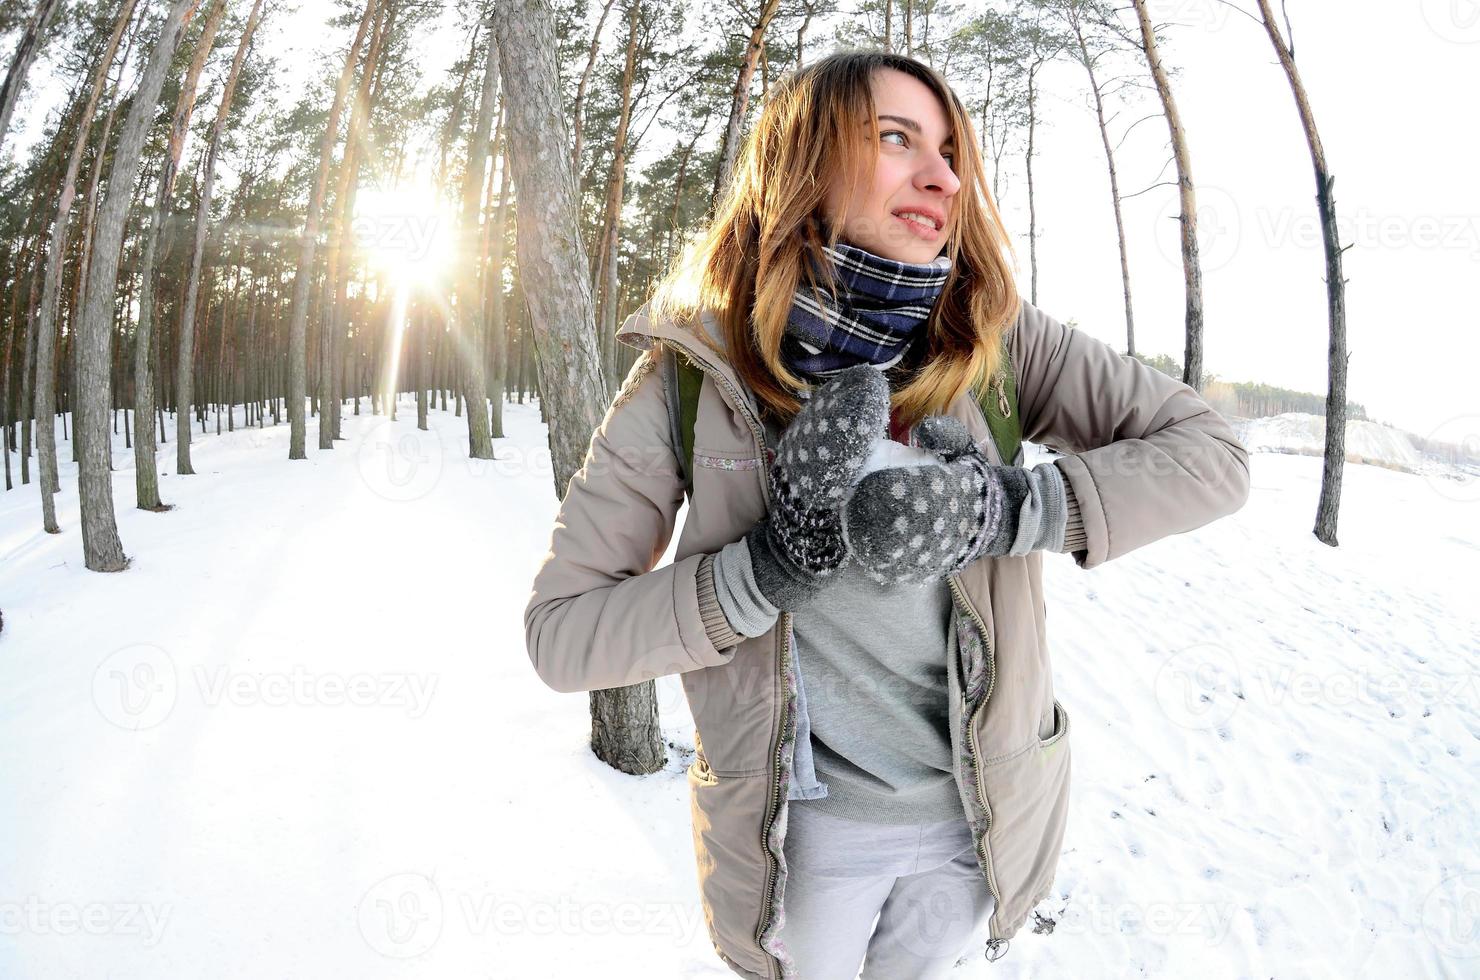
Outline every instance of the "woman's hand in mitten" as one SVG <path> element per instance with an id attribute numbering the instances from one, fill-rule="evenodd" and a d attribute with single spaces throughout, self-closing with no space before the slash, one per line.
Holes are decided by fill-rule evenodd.
<path id="1" fill-rule="evenodd" d="M 792 610 L 811 598 L 848 556 L 841 531 L 841 506 L 877 439 L 887 432 L 889 409 L 889 384 L 878 369 L 864 363 L 842 371 L 814 390 L 778 440 L 775 459 L 769 471 L 770 512 L 745 535 L 758 588 L 777 609 Z"/>
<path id="2" fill-rule="evenodd" d="M 1027 553 L 1035 547 L 1049 547 L 1056 529 L 1062 534 L 1063 485 L 1057 471 L 1047 472 L 1048 462 L 1032 469 L 993 465 L 977 447 L 964 426 L 954 418 L 933 415 L 920 423 L 919 443 L 937 456 L 938 461 L 878 470 L 860 480 L 843 513 L 844 534 L 850 551 L 875 581 L 888 584 L 930 581 L 952 574 L 980 557 Z M 1031 498 L 1042 507 L 1024 510 L 1024 502 Z M 1019 519 L 1027 513 L 1031 526 Z"/>

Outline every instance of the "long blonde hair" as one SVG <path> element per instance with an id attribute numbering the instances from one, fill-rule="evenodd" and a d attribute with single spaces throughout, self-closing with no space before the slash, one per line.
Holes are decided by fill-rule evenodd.
<path id="1" fill-rule="evenodd" d="M 869 82 L 876 71 L 890 67 L 917 78 L 932 90 L 945 108 L 955 145 L 954 167 L 961 184 L 945 252 L 952 260 L 952 270 L 926 324 L 923 359 L 890 399 L 908 426 L 943 410 L 961 394 L 990 378 L 1001 364 L 1001 335 L 1017 316 L 1020 301 L 1005 253 L 1014 252 L 989 189 L 970 116 L 944 78 L 931 67 L 905 55 L 855 49 L 832 54 L 782 75 L 771 91 L 712 220 L 656 286 L 649 302 L 649 316 L 691 323 L 708 345 L 716 346 L 696 317 L 701 309 L 710 311 L 723 329 L 727 359 L 767 412 L 788 421 L 802 404 L 795 392 L 810 386 L 783 365 L 780 350 L 795 290 L 804 275 L 811 289 L 837 293 L 823 246 L 836 246 L 842 222 L 826 223 L 823 206 L 834 175 L 866 172 L 871 183 L 878 148 L 862 149 L 854 121 L 866 115 L 876 135 L 879 127 Z M 825 279 L 819 283 L 811 270 L 821 269 Z"/>

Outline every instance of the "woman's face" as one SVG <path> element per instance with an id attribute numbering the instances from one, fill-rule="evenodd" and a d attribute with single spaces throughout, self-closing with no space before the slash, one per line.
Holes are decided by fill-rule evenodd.
<path id="1" fill-rule="evenodd" d="M 954 152 L 945 108 L 929 87 L 914 77 L 894 69 L 880 69 L 870 81 L 879 126 L 878 134 L 871 131 L 867 117 L 855 121 L 859 139 L 870 142 L 878 157 L 873 182 L 866 184 L 866 173 L 852 179 L 840 174 L 829 188 L 824 207 L 830 223 L 846 212 L 839 236 L 843 241 L 887 258 L 910 263 L 928 263 L 942 252 L 954 218 L 954 202 L 960 183 L 953 170 Z"/>

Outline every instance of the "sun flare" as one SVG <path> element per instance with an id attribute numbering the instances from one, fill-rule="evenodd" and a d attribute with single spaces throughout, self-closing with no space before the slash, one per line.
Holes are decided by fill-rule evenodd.
<path id="1" fill-rule="evenodd" d="M 456 251 L 455 219 L 451 208 L 427 185 L 404 184 L 391 188 L 365 188 L 356 197 L 353 230 L 355 244 L 373 270 L 385 276 L 397 290 L 413 287 L 435 290 L 450 285 Z"/>

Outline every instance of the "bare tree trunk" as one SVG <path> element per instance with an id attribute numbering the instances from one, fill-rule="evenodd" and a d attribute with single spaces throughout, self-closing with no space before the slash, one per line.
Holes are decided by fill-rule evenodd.
<path id="1" fill-rule="evenodd" d="M 1313 534 L 1323 543 L 1333 547 L 1338 546 L 1337 531 L 1345 457 L 1348 352 L 1346 348 L 1345 285 L 1342 269 L 1342 254 L 1346 247 L 1340 245 L 1333 191 L 1334 179 L 1329 170 L 1313 112 L 1294 59 L 1293 34 L 1286 20 L 1287 42 L 1274 21 L 1268 0 L 1256 0 L 1265 29 L 1289 81 L 1310 152 L 1317 189 L 1316 200 L 1323 233 L 1328 303 L 1328 390 L 1326 398 L 1325 439 L 1321 490 Z"/>
<path id="2" fill-rule="evenodd" d="M 1110 139 L 1102 94 L 1102 87 L 1095 68 L 1096 58 L 1090 51 L 1079 7 L 1074 2 L 1065 6 L 1065 16 L 1078 45 L 1080 62 L 1087 72 L 1090 90 L 1094 100 L 1097 125 L 1105 155 L 1112 199 L 1121 269 L 1127 340 L 1127 354 L 1135 357 L 1134 318 L 1127 245 L 1114 151 Z"/>
<path id="3" fill-rule="evenodd" d="M 310 197 L 297 266 L 292 304 L 288 357 L 288 412 L 291 426 L 289 459 L 306 459 L 305 437 L 306 423 L 304 402 L 307 394 L 307 378 L 306 333 L 309 296 L 314 277 L 314 263 L 328 172 L 331 167 L 339 120 L 352 78 L 360 47 L 377 11 L 379 0 L 368 0 L 357 31 L 346 56 L 320 144 L 318 176 Z"/>
<path id="4" fill-rule="evenodd" d="M 497 214 L 495 219 L 486 288 L 493 353 L 491 438 L 503 438 L 503 405 L 508 376 L 509 338 L 503 291 L 503 276 L 505 264 L 505 246 L 509 197 L 511 185 L 507 126 L 502 135 L 502 159 Z"/>
<path id="5" fill-rule="evenodd" d="M 1152 25 L 1145 0 L 1132 0 L 1139 21 L 1143 49 L 1167 119 L 1177 168 L 1181 213 L 1179 217 L 1186 297 L 1186 335 L 1183 382 L 1198 391 L 1202 390 L 1202 348 L 1204 321 L 1201 269 L 1197 236 L 1196 198 L 1190 159 L 1190 150 L 1167 74 L 1161 62 Z"/>
<path id="6" fill-rule="evenodd" d="M 581 156 L 583 144 L 584 102 L 588 85 L 598 58 L 602 28 L 615 0 L 606 0 L 590 42 L 587 61 L 580 80 L 573 106 L 572 115 L 574 134 L 572 154 L 572 169 L 576 176 L 578 196 L 581 182 Z"/>
<path id="7" fill-rule="evenodd" d="M 98 219 L 96 255 L 88 274 L 87 297 L 78 325 L 79 365 L 76 435 L 81 447 L 79 482 L 85 566 L 94 571 L 120 571 L 129 565 L 118 536 L 113 503 L 109 435 L 107 426 L 109 353 L 117 277 L 124 225 L 142 150 L 169 64 L 198 0 L 174 0 L 134 95 L 115 153 L 107 194 Z"/>
<path id="8" fill-rule="evenodd" d="M 225 2 L 218 0 L 212 6 L 180 90 L 172 123 L 166 155 L 161 165 L 150 226 L 145 234 L 141 267 L 140 315 L 135 334 L 134 363 L 134 410 L 136 419 L 144 419 L 144 425 L 137 425 L 134 442 L 136 505 L 139 509 L 158 511 L 168 510 L 159 497 L 156 449 L 152 419 L 154 412 L 153 378 L 150 370 L 153 334 L 155 258 L 164 218 L 169 211 L 184 143 L 195 106 L 197 85 L 225 11 Z"/>
<path id="9" fill-rule="evenodd" d="M 394 19 L 396 6 L 391 4 L 379 10 L 373 29 L 356 97 L 353 102 L 345 147 L 342 157 L 334 200 L 338 214 L 329 240 L 325 294 L 330 304 L 320 335 L 319 398 L 321 409 L 318 445 L 319 449 L 332 449 L 334 439 L 338 436 L 339 398 L 336 363 L 340 350 L 344 306 L 347 299 L 347 277 L 341 269 L 342 244 L 352 220 L 360 167 L 362 162 L 361 143 L 371 106 L 370 91 L 372 82 L 377 76 L 382 42 Z"/>
<path id="10" fill-rule="evenodd" d="M 249 23 L 240 42 L 220 100 L 203 166 L 201 189 L 194 226 L 194 242 L 187 275 L 186 298 L 183 307 L 178 340 L 178 360 L 176 366 L 177 444 L 177 474 L 191 475 L 189 410 L 193 399 L 193 381 L 195 302 L 204 255 L 217 156 L 242 66 L 260 16 L 261 0 L 256 0 Z"/>
<path id="11" fill-rule="evenodd" d="M 565 139 L 564 113 L 556 66 L 553 18 L 546 0 L 505 0 L 495 5 L 495 19 L 506 97 L 510 156 L 518 192 L 517 248 L 521 277 L 539 287 L 526 292 L 543 370 L 542 401 L 549 398 L 549 433 L 556 495 L 560 496 L 582 463 L 592 433 L 604 415 L 608 399 L 597 351 L 587 263 L 578 223 L 578 202 Z M 666 762 L 652 680 L 629 687 L 591 692 L 592 748 L 598 756 L 625 773 L 657 772 Z"/>
<path id="12" fill-rule="evenodd" d="M 469 145 L 461 195 L 459 246 L 455 261 L 455 299 L 453 335 L 459 339 L 462 391 L 466 402 L 470 458 L 494 459 L 494 453 L 489 428 L 485 366 L 485 331 L 477 281 L 478 242 L 484 172 L 494 112 L 494 103 L 499 93 L 498 47 L 491 17 L 487 22 L 488 30 L 487 54 L 477 113 Z"/>
<path id="13" fill-rule="evenodd" d="M 25 78 L 40 47 L 54 15 L 61 5 L 60 0 L 39 0 L 39 4 L 29 20 L 22 34 L 6 75 L 0 82 L 0 148 L 4 147 L 4 139 Z"/>
<path id="14" fill-rule="evenodd" d="M 719 164 L 711 194 L 711 212 L 716 208 L 732 174 L 738 155 L 741 139 L 740 131 L 746 112 L 752 79 L 761 48 L 764 44 L 767 30 L 779 7 L 779 0 L 762 0 L 762 6 L 753 24 L 747 46 L 739 68 L 732 94 L 729 117 L 722 140 Z"/>
<path id="15" fill-rule="evenodd" d="M 1036 73 L 1042 62 L 1035 60 L 1027 74 L 1027 114 L 1028 130 L 1026 148 L 1026 178 L 1029 214 L 1030 300 L 1035 306 L 1038 302 L 1037 286 L 1038 282 L 1038 268 L 1036 246 L 1036 203 L 1033 170 L 1033 164 L 1036 128 Z"/>
<path id="16" fill-rule="evenodd" d="M 616 353 L 615 329 L 618 312 L 616 298 L 618 237 L 628 151 L 628 136 L 631 114 L 631 97 L 639 24 L 637 3 L 628 4 L 628 39 L 625 58 L 618 120 L 613 142 L 613 160 L 605 204 L 596 283 L 596 325 L 608 389 L 614 390 L 619 380 L 615 367 Z"/>

